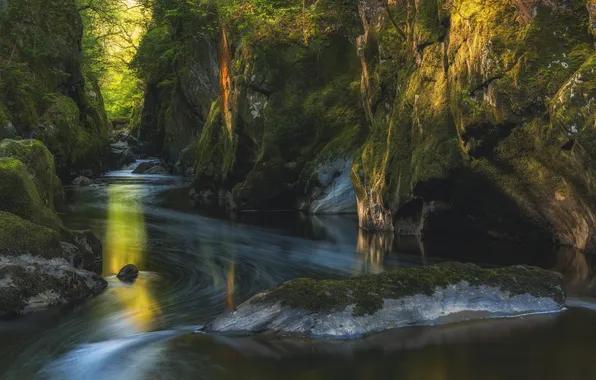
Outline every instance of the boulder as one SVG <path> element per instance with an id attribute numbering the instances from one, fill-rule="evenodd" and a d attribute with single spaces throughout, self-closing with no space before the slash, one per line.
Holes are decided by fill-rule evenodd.
<path id="1" fill-rule="evenodd" d="M 8 121 L 4 123 L 0 122 L 0 139 L 9 138 L 13 138 L 18 135 L 18 134 L 12 123 Z"/>
<path id="2" fill-rule="evenodd" d="M 158 165 L 159 163 L 160 162 L 156 162 L 150 161 L 152 162 L 142 162 L 131 172 L 134 174 L 141 174 L 154 167 Z"/>
<path id="3" fill-rule="evenodd" d="M 127 142 L 122 141 L 118 141 L 110 144 L 110 162 L 112 166 L 118 169 L 128 164 L 133 163 L 136 159 L 136 157 L 132 150 L 129 146 Z"/>
<path id="4" fill-rule="evenodd" d="M 162 166 L 161 165 L 157 165 L 143 172 L 145 173 L 142 174 L 148 174 L 165 175 L 170 174 L 168 170 Z"/>
<path id="5" fill-rule="evenodd" d="M 79 176 L 73 180 L 72 184 L 76 186 L 80 186 L 82 187 L 91 185 L 94 183 L 93 180 L 90 179 L 84 176 Z"/>
<path id="6" fill-rule="evenodd" d="M 18 159 L 25 165 L 30 176 L 37 189 L 43 204 L 48 207 L 52 208 L 63 201 L 64 195 L 61 182 L 56 173 L 54 157 L 45 145 L 40 140 L 12 140 L 6 139 L 0 142 L 0 157 L 5 157 Z"/>
<path id="7" fill-rule="evenodd" d="M 12 158 L 0 158 L 0 211 L 9 212 L 22 218 L 57 231 L 61 223 L 54 211 L 53 207 L 53 203 L 46 203 L 40 195 L 36 186 L 28 172 L 27 167 L 19 160 Z"/>
<path id="8" fill-rule="evenodd" d="M 138 276 L 139 275 L 139 271 L 137 267 L 132 264 L 128 264 L 122 268 L 117 275 L 118 279 L 124 282 L 131 282 L 135 280 Z"/>
<path id="9" fill-rule="evenodd" d="M 352 159 L 337 159 L 318 166 L 317 173 L 318 184 L 311 193 L 311 197 L 312 201 L 309 208 L 309 213 L 316 214 L 328 214 L 357 213 L 357 207 L 356 197 L 350 177 L 350 173 L 352 166 Z"/>
<path id="10" fill-rule="evenodd" d="M 29 221 L 11 213 L 0 211 L 0 256 L 17 256 L 26 253 L 46 258 L 66 257 L 61 246 L 60 234 L 54 230 Z"/>
<path id="11" fill-rule="evenodd" d="M 100 276 L 91 272 L 76 269 L 64 259 L 57 258 L 49 259 L 27 254 L 19 256 L 0 256 L 0 317 L 12 317 L 58 305 L 80 300 L 99 293 L 107 286 L 107 282 Z"/>
<path id="12" fill-rule="evenodd" d="M 561 275 L 534 267 L 520 266 L 497 269 L 483 269 L 473 264 L 446 263 L 427 267 L 396 269 L 346 280 L 295 279 L 278 287 L 255 296 L 241 305 L 235 310 L 217 318 L 206 326 L 207 330 L 224 333 L 258 333 L 263 332 L 317 338 L 329 337 L 338 338 L 349 338 L 405 326 L 445 323 L 474 318 L 515 316 L 533 313 L 557 312 L 563 309 L 566 296 Z"/>
<path id="13" fill-rule="evenodd" d="M 60 232 L 62 241 L 61 244 L 66 257 L 72 265 L 79 269 L 89 270 L 99 274 L 101 273 L 103 256 L 102 255 L 102 245 L 100 240 L 94 233 L 89 230 L 76 231 L 62 228 Z"/>

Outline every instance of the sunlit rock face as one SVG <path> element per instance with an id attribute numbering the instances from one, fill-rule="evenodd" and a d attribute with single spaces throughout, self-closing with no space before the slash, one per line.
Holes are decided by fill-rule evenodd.
<path id="1" fill-rule="evenodd" d="M 512 267 L 500 269 L 483 269 L 471 264 L 447 263 L 429 267 L 394 270 L 344 281 L 322 281 L 306 279 L 293 280 L 269 291 L 257 295 L 240 306 L 235 310 L 214 320 L 206 326 L 208 330 L 224 333 L 242 333 L 271 332 L 284 335 L 295 335 L 319 338 L 325 337 L 348 338 L 405 326 L 438 324 L 476 318 L 509 317 L 537 313 L 559 312 L 564 307 L 565 293 L 561 276 L 556 273 L 529 267 Z"/>
<path id="2" fill-rule="evenodd" d="M 594 155 L 593 144 L 594 106 L 591 100 L 595 97 L 593 28 L 587 20 L 594 15 L 593 1 L 576 3 L 548 1 L 506 2 L 497 0 L 440 2 L 404 1 L 394 2 L 364 1 L 360 8 L 365 33 L 358 39 L 362 66 L 362 90 L 371 130 L 367 140 L 354 160 L 353 179 L 358 199 L 361 226 L 370 229 L 393 229 L 397 221 L 419 219 L 414 233 L 425 235 L 491 236 L 509 240 L 548 241 L 585 248 L 593 244 L 595 230 L 593 176 L 589 163 Z"/>

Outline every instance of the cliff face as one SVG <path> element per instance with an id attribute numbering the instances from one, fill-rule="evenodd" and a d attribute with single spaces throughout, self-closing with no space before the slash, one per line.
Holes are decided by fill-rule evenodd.
<path id="1" fill-rule="evenodd" d="M 83 26 L 74 0 L 32 1 L 11 0 L 0 2 L 0 139 L 18 137 L 30 138 L 34 137 L 43 141 L 54 155 L 58 172 L 64 176 L 86 169 L 98 169 L 99 158 L 107 145 L 108 122 L 106 118 L 101 95 L 97 84 L 83 73 L 81 46 Z"/>
<path id="2" fill-rule="evenodd" d="M 169 43 L 146 41 L 145 51 L 161 46 L 161 66 L 147 71 L 154 79 L 149 84 L 139 130 L 153 146 L 161 148 L 172 162 L 195 167 L 195 187 L 199 195 L 226 198 L 230 206 L 243 209 L 300 208 L 318 212 L 321 200 L 329 200 L 323 210 L 338 212 L 357 208 L 351 192 L 355 191 L 362 228 L 426 234 L 462 234 L 468 237 L 491 236 L 515 240 L 550 241 L 586 248 L 593 244 L 594 224 L 593 158 L 596 154 L 594 142 L 594 5 L 593 1 L 517 0 L 369 0 L 362 2 L 317 1 L 297 4 L 282 0 L 285 14 L 266 14 L 275 23 L 260 22 L 258 5 L 241 1 L 232 9 L 214 7 L 198 16 L 200 23 L 181 16 L 164 24 Z M 346 179 L 350 171 L 353 190 Z M 179 46 L 174 54 L 167 46 Z M 338 195 L 345 187 L 347 196 Z"/>
<path id="3" fill-rule="evenodd" d="M 407 1 L 395 6 L 367 3 L 360 7 L 367 33 L 360 39 L 363 51 L 373 51 L 371 55 L 362 54 L 369 70 L 362 78 L 375 78 L 363 86 L 372 129 L 368 139 L 357 155 L 352 174 L 358 197 L 361 225 L 368 228 L 391 229 L 396 221 L 398 228 L 431 234 L 461 232 L 469 236 L 488 235 L 519 240 L 551 240 L 584 248 L 592 242 L 594 230 L 592 172 L 594 124 L 593 99 L 595 93 L 593 72 L 594 48 L 586 3 L 581 1 L 486 1 Z M 396 27 L 390 19 L 397 14 L 408 21 Z M 394 82 L 394 93 L 383 94 L 383 85 Z M 393 69 L 391 76 L 382 74 Z"/>

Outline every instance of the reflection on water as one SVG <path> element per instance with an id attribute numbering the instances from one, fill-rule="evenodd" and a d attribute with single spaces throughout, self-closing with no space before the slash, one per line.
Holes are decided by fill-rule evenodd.
<path id="1" fill-rule="evenodd" d="M 103 275 L 108 276 L 117 274 L 121 268 L 128 264 L 136 265 L 140 270 L 144 269 L 147 251 L 147 233 L 144 218 L 142 198 L 143 190 L 143 185 L 126 185 L 112 184 L 107 188 L 108 200 L 107 205 L 108 209 L 106 225 L 106 243 L 104 244 Z M 153 327 L 153 322 L 159 311 L 159 307 L 151 293 L 149 285 L 150 279 L 148 274 L 143 274 L 132 284 L 113 283 L 113 291 L 122 307 L 122 318 L 128 322 L 132 331 L 141 332 L 150 331 Z"/>
<path id="2" fill-rule="evenodd" d="M 30 316 L 16 322 L 0 323 L 0 379 L 198 379 L 360 379 L 383 378 L 468 380 L 493 378 L 504 379 L 596 379 L 596 364 L 590 357 L 596 334 L 596 318 L 594 296 L 595 260 L 580 252 L 535 246 L 469 241 L 421 241 L 417 238 L 367 233 L 357 228 L 357 217 L 343 216 L 312 217 L 286 213 L 264 214 L 241 214 L 236 221 L 213 217 L 210 210 L 193 210 L 184 178 L 164 176 L 133 176 L 129 171 L 111 172 L 104 185 L 72 190 L 69 212 L 62 216 L 69 227 L 77 229 L 90 228 L 101 237 L 104 247 L 104 273 L 110 285 L 104 293 L 80 305 Z M 569 311 L 560 315 L 401 330 L 354 342 L 298 342 L 283 340 L 233 339 L 188 333 L 196 327 L 263 290 L 297 277 L 342 278 L 394 268 L 431 264 L 448 260 L 467 261 L 487 265 L 533 264 L 563 272 L 572 294 L 584 297 Z M 130 262 L 143 270 L 135 283 L 123 284 L 112 276 Z"/>
<path id="3" fill-rule="evenodd" d="M 140 269 L 144 269 L 146 257 L 147 233 L 144 218 L 142 199 L 142 185 L 122 185 L 114 184 L 107 187 L 108 198 L 107 237 L 104 246 L 104 256 L 103 271 L 104 276 L 117 274 L 121 268 L 127 264 L 134 264 Z"/>
<path id="4" fill-rule="evenodd" d="M 557 249 L 556 259 L 556 263 L 551 269 L 562 273 L 565 279 L 567 293 L 574 297 L 596 297 L 596 262 L 594 254 L 590 254 L 579 250 L 567 247 L 562 247 Z"/>
<path id="5" fill-rule="evenodd" d="M 235 307 L 234 299 L 235 283 L 235 263 L 231 262 L 228 267 L 229 267 L 227 275 L 227 288 L 226 286 L 227 294 L 226 301 L 228 309 L 231 309 Z"/>
<path id="6" fill-rule="evenodd" d="M 356 273 L 368 272 L 371 273 L 378 273 L 384 270 L 384 259 L 386 255 L 390 255 L 393 249 L 394 233 L 372 233 L 358 228 L 358 233 L 357 254 L 360 260 L 356 263 L 360 265 L 360 267 L 356 269 Z"/>

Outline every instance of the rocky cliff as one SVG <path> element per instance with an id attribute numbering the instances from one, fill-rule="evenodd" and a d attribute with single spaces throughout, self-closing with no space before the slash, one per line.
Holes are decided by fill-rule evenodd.
<path id="1" fill-rule="evenodd" d="M 230 207 L 244 209 L 298 208 L 318 212 L 346 212 L 357 210 L 362 228 L 428 235 L 457 234 L 470 238 L 485 237 L 530 241 L 550 241 L 589 249 L 594 243 L 593 185 L 594 129 L 594 34 L 595 6 L 592 0 L 385 0 L 300 2 L 285 0 L 270 8 L 259 2 L 242 1 L 229 5 L 158 4 L 154 16 L 155 27 L 144 40 L 137 60 L 148 82 L 145 103 L 137 126 L 141 139 L 181 168 L 195 167 L 195 196 L 224 198 Z"/>
<path id="2" fill-rule="evenodd" d="M 0 138 L 36 138 L 44 142 L 55 157 L 57 170 L 62 177 L 78 173 L 85 169 L 100 170 L 100 159 L 107 146 L 108 124 L 100 91 L 94 79 L 84 73 L 81 46 L 83 26 L 75 0 L 35 1 L 9 0 L 0 2 Z"/>

